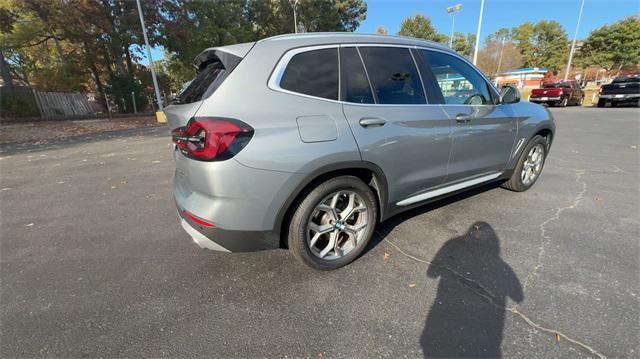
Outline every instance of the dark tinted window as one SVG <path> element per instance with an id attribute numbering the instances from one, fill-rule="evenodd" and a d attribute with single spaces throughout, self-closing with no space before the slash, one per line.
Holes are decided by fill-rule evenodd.
<path id="1" fill-rule="evenodd" d="M 492 103 L 492 98 L 487 84 L 483 77 L 474 69 L 464 61 L 451 55 L 435 51 L 421 50 L 422 54 L 430 65 L 439 87 L 442 92 L 446 104 L 458 104 L 479 105 Z"/>
<path id="2" fill-rule="evenodd" d="M 358 103 L 375 103 L 371 90 L 367 76 L 360 57 L 355 47 L 348 47 L 342 49 L 341 55 L 344 92 L 344 101 Z"/>
<path id="3" fill-rule="evenodd" d="M 313 50 L 297 54 L 292 57 L 287 66 L 280 82 L 280 87 L 287 90 L 308 95 L 335 100 L 338 100 L 339 82 L 338 57 L 338 48 L 331 48 L 329 49 Z"/>
<path id="4" fill-rule="evenodd" d="M 423 90 L 421 81 L 408 48 L 378 47 L 359 47 L 362 56 L 377 99 L 379 104 L 422 104 L 426 103 L 425 95 Z"/>
<path id="5" fill-rule="evenodd" d="M 202 100 L 205 95 L 209 95 L 213 92 L 210 87 L 215 82 L 218 86 L 227 75 L 226 70 L 220 61 L 215 61 L 208 64 L 199 70 L 195 77 L 175 99 L 173 103 L 183 104 L 190 103 Z"/>
<path id="6" fill-rule="evenodd" d="M 613 80 L 613 83 L 636 83 L 640 82 L 640 77 L 618 77 Z"/>
<path id="7" fill-rule="evenodd" d="M 549 84 L 545 84 L 541 87 L 544 88 L 571 88 L 571 87 L 570 83 L 551 83 Z"/>

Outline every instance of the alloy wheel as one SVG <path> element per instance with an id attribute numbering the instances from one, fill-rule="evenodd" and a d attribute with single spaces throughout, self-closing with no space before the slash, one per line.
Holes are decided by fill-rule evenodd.
<path id="1" fill-rule="evenodd" d="M 541 172 L 545 157 L 545 149 L 543 144 L 538 143 L 530 150 L 523 164 L 521 175 L 521 180 L 524 186 L 528 186 L 534 182 Z"/>
<path id="2" fill-rule="evenodd" d="M 307 226 L 307 243 L 312 253 L 317 257 L 324 260 L 334 260 L 342 257 L 353 251 L 362 243 L 368 224 L 367 205 L 360 195 L 353 191 L 343 190 L 330 194 L 320 201 L 312 213 Z"/>

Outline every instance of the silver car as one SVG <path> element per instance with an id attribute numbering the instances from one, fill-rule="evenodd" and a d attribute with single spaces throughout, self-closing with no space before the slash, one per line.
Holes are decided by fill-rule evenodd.
<path id="1" fill-rule="evenodd" d="M 376 224 L 406 210 L 482 184 L 501 180 L 503 187 L 517 192 L 529 189 L 539 177 L 555 131 L 554 119 L 542 106 L 520 101 L 517 89 L 506 86 L 501 93 L 467 59 L 438 44 L 410 38 L 344 33 L 316 33 L 278 36 L 255 42 L 205 49 L 194 61 L 199 73 L 165 111 L 173 132 L 176 165 L 174 191 L 182 226 L 200 247 L 229 252 L 289 248 L 298 259 L 315 269 L 330 270 L 349 264 L 362 252 L 375 231 Z"/>

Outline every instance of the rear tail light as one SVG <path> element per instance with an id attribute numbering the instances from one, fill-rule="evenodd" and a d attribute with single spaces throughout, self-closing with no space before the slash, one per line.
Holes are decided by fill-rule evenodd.
<path id="1" fill-rule="evenodd" d="M 604 87 L 600 86 L 598 91 L 600 95 L 601 93 L 602 95 L 603 89 L 603 88 Z"/>
<path id="2" fill-rule="evenodd" d="M 234 156 L 245 147 L 253 135 L 253 128 L 241 121 L 233 119 L 223 118 L 192 118 L 186 126 L 178 128 L 172 131 L 173 141 L 181 152 L 188 157 L 196 160 L 205 161 L 220 161 L 228 159 Z"/>

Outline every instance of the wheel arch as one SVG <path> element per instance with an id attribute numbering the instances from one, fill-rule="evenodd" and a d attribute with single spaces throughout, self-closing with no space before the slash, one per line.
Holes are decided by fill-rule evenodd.
<path id="1" fill-rule="evenodd" d="M 358 177 L 370 187 L 374 193 L 378 202 L 379 216 L 378 220 L 384 218 L 388 205 L 388 183 L 385 175 L 381 168 L 371 162 L 363 161 L 350 161 L 336 163 L 318 168 L 307 176 L 298 185 L 285 202 L 279 211 L 276 220 L 275 229 L 279 230 L 280 242 L 280 248 L 286 248 L 289 223 L 292 214 L 295 209 L 295 205 L 301 201 L 307 193 L 320 183 L 330 178 L 346 175 Z"/>

